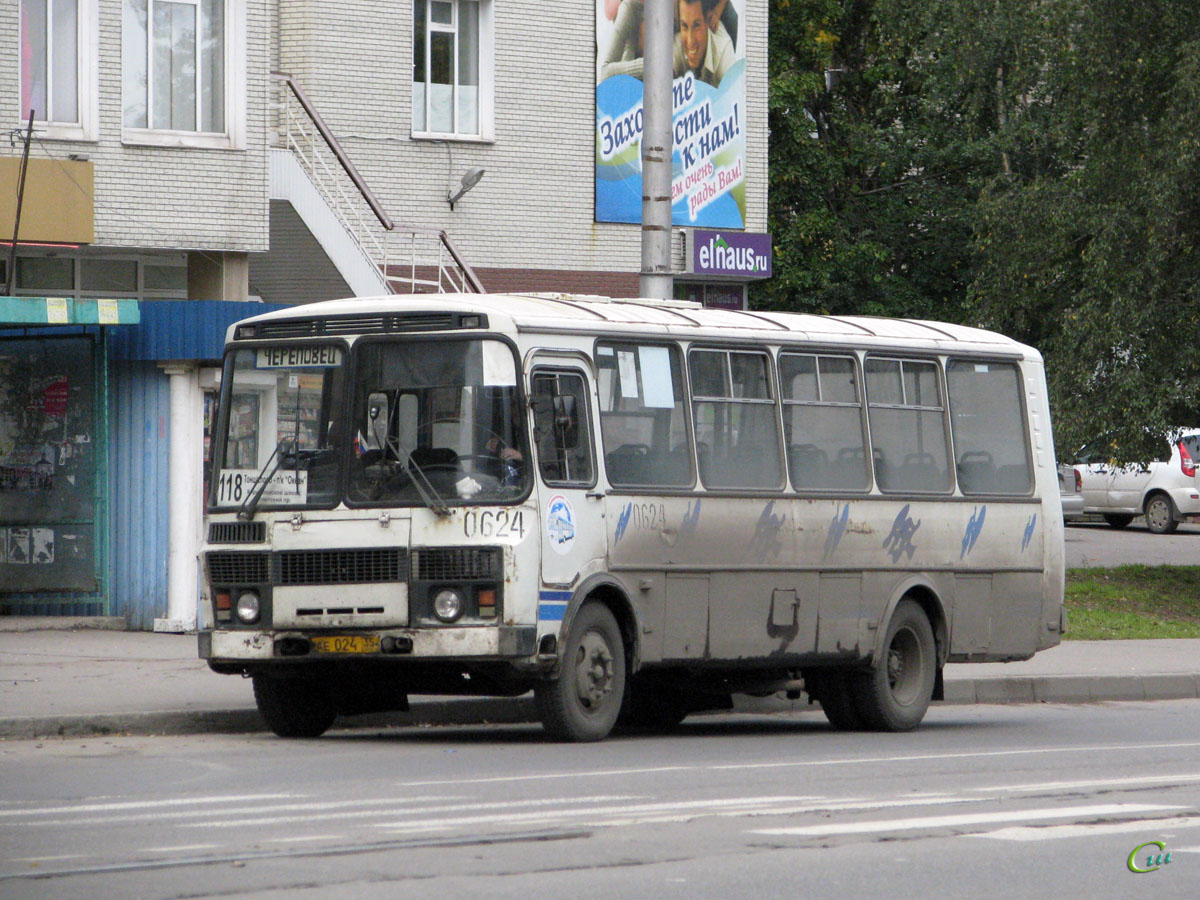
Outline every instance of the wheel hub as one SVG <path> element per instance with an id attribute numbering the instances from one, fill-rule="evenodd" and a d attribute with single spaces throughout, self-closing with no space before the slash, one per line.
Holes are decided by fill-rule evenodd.
<path id="1" fill-rule="evenodd" d="M 598 708 L 612 691 L 614 674 L 613 669 L 613 657 L 606 643 L 602 637 L 593 633 L 586 636 L 581 643 L 576 661 L 576 685 L 579 698 L 583 706 L 588 709 Z"/>

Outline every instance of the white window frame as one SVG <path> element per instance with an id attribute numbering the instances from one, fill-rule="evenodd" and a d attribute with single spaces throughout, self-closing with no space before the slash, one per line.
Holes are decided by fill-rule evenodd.
<path id="1" fill-rule="evenodd" d="M 70 260 L 73 286 L 69 288 L 48 288 L 37 285 L 27 288 L 16 287 L 14 282 L 14 296 L 65 297 L 75 299 L 90 299 L 187 300 L 187 289 L 171 290 L 154 290 L 145 287 L 145 266 L 180 268 L 186 272 L 187 266 L 187 254 L 182 252 L 169 252 L 158 254 L 71 252 L 55 251 L 40 253 L 31 250 L 18 255 L 18 266 L 22 258 L 53 257 Z M 83 273 L 82 268 L 84 259 L 112 261 L 135 261 L 137 265 L 137 285 L 134 291 L 109 291 L 87 290 L 82 287 Z"/>
<path id="2" fill-rule="evenodd" d="M 78 121 L 72 122 L 34 119 L 37 136 L 47 140 L 82 141 L 94 142 L 98 140 L 97 124 L 98 120 L 98 0 L 77 0 L 76 68 Z M 47 98 L 53 94 L 53 37 L 51 32 L 47 37 Z M 18 119 L 22 127 L 28 127 L 28 109 L 18 111 Z M 21 29 L 18 27 L 16 60 L 21 60 Z M 21 99 L 23 91 L 18 87 L 18 106 L 22 106 Z M 49 0 L 47 20 L 51 20 L 49 9 L 55 0 Z M 18 8 L 18 21 L 22 14 Z"/>
<path id="3" fill-rule="evenodd" d="M 245 150 L 246 146 L 246 104 L 247 86 L 246 63 L 246 0 L 224 0 L 224 106 L 225 132 L 219 133 L 130 127 L 124 124 L 124 103 L 122 103 L 122 144 L 129 145 Z M 147 96 L 147 109 L 153 108 L 153 84 L 148 75 Z M 131 48 L 122 47 L 122 68 L 124 64 L 124 54 L 130 52 Z M 148 10 L 148 31 L 154 14 Z M 188 2 L 198 4 L 197 0 L 177 0 L 177 2 Z M 148 53 L 149 33 L 146 46 L 140 49 Z M 197 90 L 197 103 L 201 95 Z M 148 0 L 150 6 L 156 1 Z"/>
<path id="4" fill-rule="evenodd" d="M 431 32 L 452 32 L 457 39 L 460 4 L 467 2 L 477 3 L 478 12 L 478 97 L 477 101 L 479 125 L 478 133 L 444 132 L 417 129 L 415 116 L 412 121 L 411 136 L 416 139 L 490 142 L 494 140 L 494 33 L 493 0 L 440 0 L 453 4 L 453 23 L 449 26 L 433 22 L 429 8 L 434 0 L 420 0 L 426 4 L 426 30 L 424 34 L 426 73 L 431 60 Z M 454 98 L 451 105 L 456 121 L 458 116 L 457 92 L 458 88 L 458 52 L 454 56 L 455 73 Z M 430 123 L 430 91 L 426 80 L 424 122 Z M 417 80 L 415 70 L 410 84 L 411 94 L 415 99 Z M 412 26 L 415 33 L 416 20 L 414 15 Z"/>

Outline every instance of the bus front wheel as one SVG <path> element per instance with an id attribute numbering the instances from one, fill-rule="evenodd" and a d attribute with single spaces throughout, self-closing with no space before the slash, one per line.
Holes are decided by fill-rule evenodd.
<path id="1" fill-rule="evenodd" d="M 609 609 L 596 601 L 581 606 L 570 628 L 558 677 L 538 684 L 534 691 L 542 724 L 550 737 L 559 741 L 586 742 L 601 740 L 610 733 L 621 710 L 626 682 L 625 651 L 618 624 Z"/>
<path id="2" fill-rule="evenodd" d="M 888 627 L 884 645 L 884 652 L 877 668 L 851 674 L 850 688 L 856 708 L 864 726 L 872 730 L 894 732 L 912 730 L 923 718 L 931 701 L 937 670 L 936 646 L 931 625 L 922 607 L 912 600 L 903 600 L 896 608 Z"/>
<path id="3" fill-rule="evenodd" d="M 331 726 L 336 716 L 336 710 L 332 697 L 320 682 L 310 678 L 290 677 L 278 677 L 256 673 L 253 677 L 253 690 L 257 707 L 266 724 L 276 735 L 286 738 L 312 738 L 320 736 Z"/>

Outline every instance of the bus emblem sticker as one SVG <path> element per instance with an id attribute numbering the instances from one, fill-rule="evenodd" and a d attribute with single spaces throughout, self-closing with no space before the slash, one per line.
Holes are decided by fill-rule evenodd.
<path id="1" fill-rule="evenodd" d="M 571 505 L 567 499 L 561 495 L 555 495 L 549 502 L 547 509 L 546 524 L 548 538 L 551 546 L 554 551 L 561 555 L 569 553 L 573 546 L 576 532 L 574 514 Z"/>

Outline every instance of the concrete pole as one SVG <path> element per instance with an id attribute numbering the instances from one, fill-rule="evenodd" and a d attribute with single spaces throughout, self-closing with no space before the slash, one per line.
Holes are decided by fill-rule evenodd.
<path id="1" fill-rule="evenodd" d="M 666 299 L 673 295 L 673 280 L 671 269 L 672 102 L 673 63 L 674 0 L 644 0 L 643 11 L 645 30 L 643 77 L 643 124 L 641 148 L 643 194 L 642 201 L 641 266 L 639 289 L 641 297 Z"/>
<path id="2" fill-rule="evenodd" d="M 190 364 L 174 364 L 162 367 L 169 377 L 170 424 L 168 485 L 169 533 L 167 615 L 165 619 L 155 619 L 154 631 L 175 632 L 193 631 L 196 626 L 198 602 L 198 562 L 202 483 L 201 398 L 195 365 Z"/>

